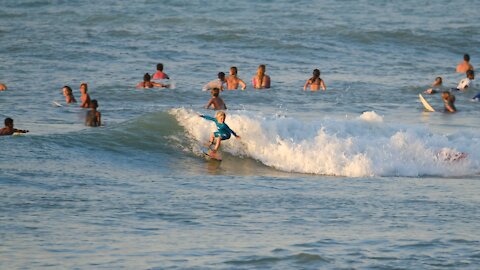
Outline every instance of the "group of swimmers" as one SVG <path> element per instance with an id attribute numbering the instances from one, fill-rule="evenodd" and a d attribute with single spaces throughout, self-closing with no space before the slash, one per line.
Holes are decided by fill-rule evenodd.
<path id="1" fill-rule="evenodd" d="M 101 126 L 101 112 L 97 111 L 98 105 L 98 101 L 95 99 L 91 99 L 88 93 L 88 83 L 80 83 L 80 91 L 81 95 L 80 100 L 81 101 L 80 108 L 90 108 L 86 115 L 85 120 L 85 125 L 92 127 L 97 127 Z M 62 89 L 65 100 L 67 104 L 72 104 L 77 102 L 73 94 L 72 88 L 66 85 Z"/>
<path id="2" fill-rule="evenodd" d="M 461 92 L 465 91 L 474 87 L 475 74 L 473 65 L 470 62 L 470 58 L 469 54 L 465 54 L 462 62 L 459 63 L 456 68 L 456 73 L 465 73 L 466 77 L 461 80 L 458 84 L 456 88 L 452 88 L 448 90 L 443 90 L 443 82 L 442 77 L 437 77 L 433 83 L 431 88 L 424 91 L 425 94 L 433 94 L 437 93 L 442 92 L 441 96 L 444 103 L 445 112 L 453 113 L 457 111 L 455 104 L 455 97 L 452 92 L 462 91 Z M 480 101 L 480 93 L 479 93 L 471 99 L 475 101 Z"/>

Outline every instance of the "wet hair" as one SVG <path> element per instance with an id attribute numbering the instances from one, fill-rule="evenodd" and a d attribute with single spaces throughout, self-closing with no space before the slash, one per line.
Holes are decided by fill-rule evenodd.
<path id="1" fill-rule="evenodd" d="M 469 60 L 470 62 L 470 58 L 469 54 L 464 54 L 464 60 L 468 62 Z"/>
<path id="2" fill-rule="evenodd" d="M 258 79 L 258 87 L 262 89 L 263 81 L 265 74 L 266 66 L 263 64 L 262 64 L 260 65 L 259 66 L 257 70 L 257 75 L 256 75 Z"/>
<path id="3" fill-rule="evenodd" d="M 150 82 L 151 78 L 151 77 L 149 73 L 145 73 L 147 74 L 144 74 L 143 78 L 144 82 Z"/>
<path id="4" fill-rule="evenodd" d="M 94 109 L 98 108 L 98 103 L 96 99 L 93 99 L 92 101 L 91 99 L 90 108 L 96 108 Z"/>
<path id="5" fill-rule="evenodd" d="M 229 68 L 231 69 L 229 70 L 234 71 L 233 74 L 236 75 L 238 71 L 237 68 L 238 67 L 233 66 Z"/>
<path id="6" fill-rule="evenodd" d="M 81 83 L 80 88 L 83 86 L 85 88 L 85 92 L 88 92 L 88 87 L 87 83 Z"/>
<path id="7" fill-rule="evenodd" d="M 320 70 L 318 69 L 314 69 L 313 71 L 313 75 L 310 79 L 311 83 L 315 82 L 316 80 L 320 78 Z"/>
<path id="8" fill-rule="evenodd" d="M 441 84 L 442 83 L 443 83 L 442 77 L 436 77 L 435 81 L 439 80 Z"/>
<path id="9" fill-rule="evenodd" d="M 218 88 L 213 88 L 212 91 L 211 90 L 213 96 L 218 97 L 219 95 L 220 89 Z"/>
<path id="10" fill-rule="evenodd" d="M 8 117 L 6 118 L 5 118 L 4 122 L 5 126 L 8 126 L 13 125 L 13 119 Z"/>
<path id="11" fill-rule="evenodd" d="M 469 76 L 469 75 L 474 76 L 474 71 L 470 69 L 471 70 L 467 70 L 466 73 L 466 75 Z"/>
<path id="12" fill-rule="evenodd" d="M 223 72 L 219 72 L 217 76 L 218 76 L 219 79 L 224 79 L 225 77 L 225 73 Z"/>
<path id="13" fill-rule="evenodd" d="M 62 88 L 66 88 L 67 89 L 67 93 L 68 95 L 72 95 L 72 91 L 71 87 L 70 87 L 66 85 Z"/>
<path id="14" fill-rule="evenodd" d="M 162 71 L 163 71 L 163 64 L 162 63 L 158 63 L 157 66 L 157 70 Z"/>
<path id="15" fill-rule="evenodd" d="M 219 117 L 224 116 L 222 117 L 226 118 L 226 114 L 222 111 L 218 111 L 215 116 L 216 118 Z"/>

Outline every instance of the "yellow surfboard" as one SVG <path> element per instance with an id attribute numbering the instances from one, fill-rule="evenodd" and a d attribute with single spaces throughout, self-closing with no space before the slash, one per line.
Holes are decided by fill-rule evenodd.
<path id="1" fill-rule="evenodd" d="M 419 98 L 424 107 L 426 111 L 433 112 L 435 112 L 435 110 L 426 100 L 421 94 L 419 94 Z"/>

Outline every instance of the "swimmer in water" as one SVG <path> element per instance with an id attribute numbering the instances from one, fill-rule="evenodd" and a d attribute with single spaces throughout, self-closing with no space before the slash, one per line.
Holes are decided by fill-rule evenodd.
<path id="1" fill-rule="evenodd" d="M 62 90 L 63 90 L 63 95 L 64 95 L 66 99 L 66 103 L 68 104 L 72 103 L 76 103 L 77 102 L 74 96 L 73 97 L 73 92 L 71 88 L 68 86 L 64 86 Z"/>
<path id="2" fill-rule="evenodd" d="M 320 70 L 318 69 L 314 69 L 313 72 L 313 76 L 309 79 L 306 82 L 303 88 L 306 91 L 309 85 L 311 91 L 316 91 L 320 90 L 321 87 L 323 91 L 326 91 L 326 86 L 324 82 L 320 77 Z"/>
<path id="3" fill-rule="evenodd" d="M 87 83 L 81 83 L 80 87 L 81 97 L 81 103 L 80 107 L 85 108 L 89 108 L 91 100 L 89 94 L 87 93 L 88 91 L 88 87 Z"/>
<path id="4" fill-rule="evenodd" d="M 457 65 L 456 70 L 457 73 L 464 73 L 468 71 L 469 70 L 474 70 L 474 68 L 470 63 L 470 58 L 469 54 L 464 54 L 464 60 Z"/>
<path id="5" fill-rule="evenodd" d="M 151 77 L 149 73 L 146 73 L 143 78 L 143 82 L 138 83 L 136 86 L 136 88 L 142 88 L 146 89 L 155 87 L 168 88 L 169 86 L 168 84 L 164 84 L 151 81 Z"/>
<path id="6" fill-rule="evenodd" d="M 157 71 L 152 75 L 153 79 L 169 79 L 169 76 L 165 73 L 163 71 L 163 65 L 162 63 L 158 63 L 157 66 Z"/>
<path id="7" fill-rule="evenodd" d="M 445 112 L 451 113 L 455 113 L 457 111 L 454 104 L 455 102 L 455 96 L 448 91 L 444 91 L 442 94 L 442 99 L 444 102 Z"/>
<path id="8" fill-rule="evenodd" d="M 227 109 L 227 108 L 222 98 L 219 97 L 220 90 L 217 88 L 215 88 L 211 90 L 212 97 L 204 108 L 209 109 L 212 105 L 214 110 L 223 110 Z"/>
<path id="9" fill-rule="evenodd" d="M 257 89 L 261 89 L 270 88 L 270 82 L 271 84 L 270 77 L 271 76 L 266 75 L 266 65 L 262 64 L 257 68 L 257 74 L 252 78 L 252 82 L 253 88 Z"/>
<path id="10" fill-rule="evenodd" d="M 246 88 L 246 84 L 244 81 L 237 77 L 237 71 L 238 73 L 237 67 L 234 66 L 230 68 L 230 74 L 226 79 L 227 89 L 230 90 L 237 90 L 239 85 L 241 86 L 241 90 L 245 90 Z"/>
<path id="11" fill-rule="evenodd" d="M 12 118 L 5 118 L 4 122 L 5 126 L 5 127 L 0 129 L 0 136 L 11 135 L 12 135 L 15 133 L 26 133 L 30 132 L 27 130 L 15 129 L 14 126 L 14 122 Z"/>
<path id="12" fill-rule="evenodd" d="M 443 82 L 442 77 L 436 77 L 436 78 L 432 85 L 432 88 L 430 88 L 424 91 L 424 94 L 433 94 L 437 93 L 441 91 L 442 84 Z"/>
<path id="13" fill-rule="evenodd" d="M 93 127 L 97 127 L 101 126 L 101 114 L 98 110 L 97 112 L 98 104 L 97 99 L 96 101 L 95 99 L 91 101 L 91 105 L 90 106 L 91 110 L 87 112 L 85 123 L 88 126 Z"/>

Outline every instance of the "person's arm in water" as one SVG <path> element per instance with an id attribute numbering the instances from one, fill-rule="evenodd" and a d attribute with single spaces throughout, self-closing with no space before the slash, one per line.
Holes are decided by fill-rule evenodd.
<path id="1" fill-rule="evenodd" d="M 323 79 L 320 80 L 320 85 L 323 91 L 326 91 L 326 86 Z"/>
<path id="2" fill-rule="evenodd" d="M 243 80 L 239 79 L 238 80 L 238 81 L 241 86 L 241 90 L 245 90 L 246 88 L 246 84 Z"/>
<path id="3" fill-rule="evenodd" d="M 208 109 L 209 109 L 212 104 L 213 104 L 214 100 L 214 98 L 211 98 L 207 104 L 206 106 L 205 104 L 205 108 Z"/>
<path id="4" fill-rule="evenodd" d="M 97 111 L 96 114 L 97 122 L 98 126 L 101 126 L 101 113 Z"/>
<path id="5" fill-rule="evenodd" d="M 304 85 L 303 89 L 305 90 L 303 91 L 306 91 L 308 87 L 311 83 L 311 81 L 309 78 Z"/>
<path id="6" fill-rule="evenodd" d="M 152 82 L 154 81 L 150 82 L 154 85 L 153 86 L 157 87 L 168 88 L 169 86 L 168 84 L 164 84 L 156 82 Z"/>

